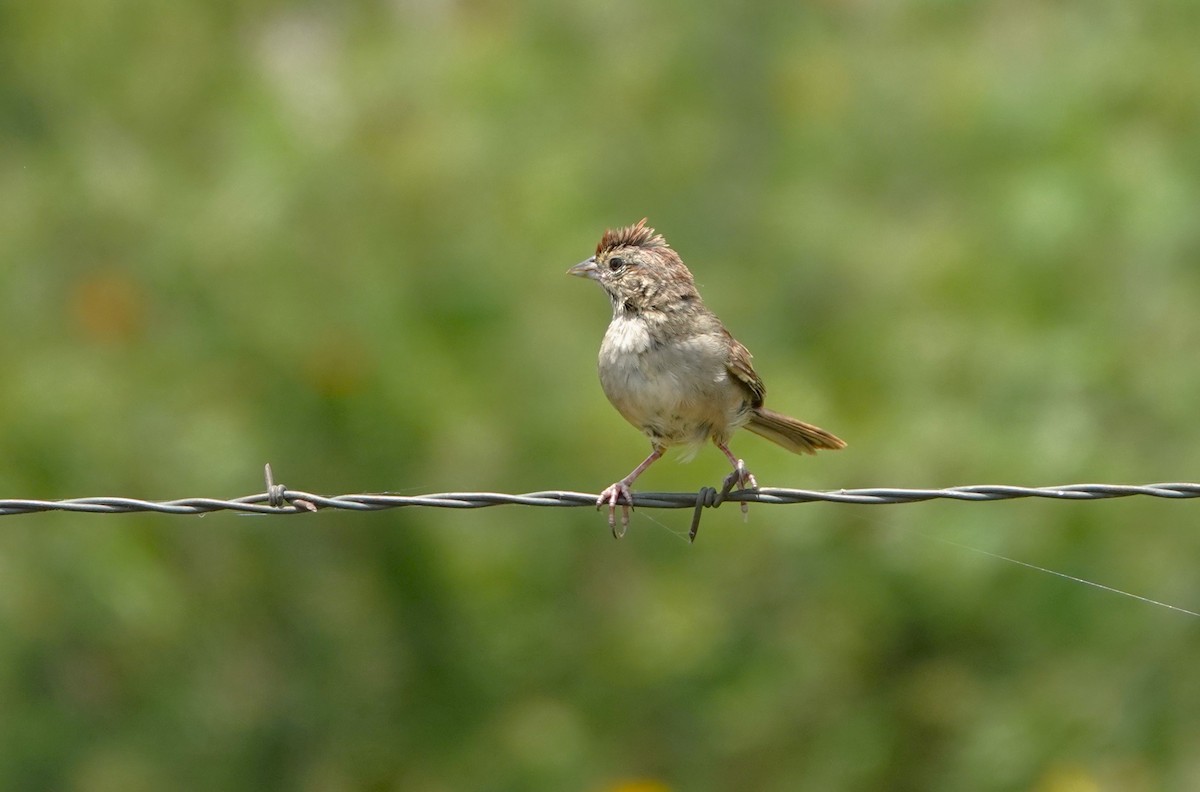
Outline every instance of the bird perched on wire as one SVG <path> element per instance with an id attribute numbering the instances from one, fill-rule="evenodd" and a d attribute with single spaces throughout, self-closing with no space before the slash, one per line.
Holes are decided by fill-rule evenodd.
<path id="1" fill-rule="evenodd" d="M 743 427 L 795 453 L 813 454 L 819 449 L 842 449 L 846 444 L 830 432 L 763 407 L 765 387 L 752 366 L 750 353 L 702 302 L 691 273 L 674 249 L 643 219 L 632 226 L 606 230 L 593 255 L 567 272 L 598 282 L 611 299 L 613 314 L 599 351 L 598 372 L 605 395 L 623 417 L 649 437 L 653 452 L 626 476 L 600 492 L 596 508 L 608 504 L 610 529 L 619 538 L 628 526 L 632 483 L 670 447 L 683 446 L 688 460 L 711 438 L 735 468 L 725 482 L 726 487 L 757 488 L 756 479 L 727 447 L 734 432 Z M 621 527 L 618 532 L 614 510 L 622 505 Z"/>

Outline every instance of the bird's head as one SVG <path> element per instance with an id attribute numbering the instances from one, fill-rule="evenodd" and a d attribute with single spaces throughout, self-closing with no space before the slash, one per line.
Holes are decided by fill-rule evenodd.
<path id="1" fill-rule="evenodd" d="M 615 312 L 638 313 L 648 310 L 665 310 L 671 305 L 690 302 L 699 298 L 692 274 L 662 236 L 646 225 L 644 218 L 636 224 L 617 229 L 606 230 L 596 249 L 595 255 L 569 269 L 567 273 L 596 280 L 611 298 Z"/>

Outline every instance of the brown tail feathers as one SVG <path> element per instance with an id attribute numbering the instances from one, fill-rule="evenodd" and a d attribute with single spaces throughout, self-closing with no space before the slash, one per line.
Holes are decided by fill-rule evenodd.
<path id="1" fill-rule="evenodd" d="M 767 439 L 795 453 L 815 454 L 818 449 L 838 450 L 845 447 L 846 443 L 834 435 L 820 428 L 767 409 L 759 407 L 754 409 L 751 419 L 746 428 L 758 435 Z"/>

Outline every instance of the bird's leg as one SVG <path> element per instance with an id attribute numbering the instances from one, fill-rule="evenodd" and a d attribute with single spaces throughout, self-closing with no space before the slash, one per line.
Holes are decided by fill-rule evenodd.
<path id="1" fill-rule="evenodd" d="M 725 443 L 716 442 L 718 448 L 723 452 L 734 468 L 733 472 L 727 476 L 723 484 L 723 488 L 726 492 L 736 485 L 740 489 L 758 489 L 757 481 L 751 472 L 747 469 L 743 460 L 734 456 Z M 740 505 L 744 517 L 748 516 L 748 505 L 744 500 Z"/>
<path id="2" fill-rule="evenodd" d="M 622 538 L 629 524 L 629 517 L 632 506 L 632 493 L 629 486 L 665 452 L 662 448 L 655 447 L 650 455 L 623 479 L 611 485 L 601 492 L 597 500 L 597 510 L 607 502 L 609 509 L 608 521 L 614 538 Z M 615 509 L 621 499 L 622 512 L 621 527 L 619 533 L 616 525 L 615 514 Z"/>

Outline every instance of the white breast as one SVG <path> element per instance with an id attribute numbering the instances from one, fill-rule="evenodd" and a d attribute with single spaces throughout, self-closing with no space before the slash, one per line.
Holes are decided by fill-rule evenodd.
<path id="1" fill-rule="evenodd" d="M 710 334 L 663 340 L 653 345 L 651 338 L 652 328 L 644 318 L 619 315 L 612 320 L 600 349 L 598 369 L 602 386 L 608 398 L 627 420 L 659 444 L 698 446 L 715 434 L 725 437 L 741 421 L 745 398 L 740 389 L 731 383 L 726 365 L 726 351 L 719 338 Z"/>
<path id="2" fill-rule="evenodd" d="M 613 318 L 606 332 L 601 351 L 602 359 L 607 348 L 610 355 L 617 355 L 638 354 L 650 349 L 650 340 L 647 323 L 640 319 L 620 315 Z"/>

